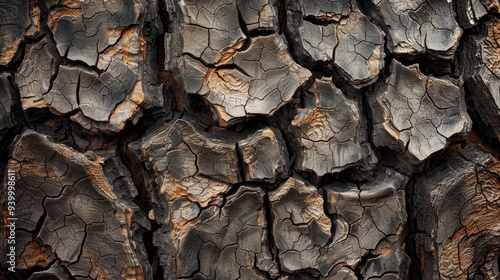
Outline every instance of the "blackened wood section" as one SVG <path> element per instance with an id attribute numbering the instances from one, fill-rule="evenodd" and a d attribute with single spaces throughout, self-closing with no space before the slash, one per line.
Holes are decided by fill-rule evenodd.
<path id="1" fill-rule="evenodd" d="M 491 18 L 479 27 L 481 31 L 478 35 L 472 35 L 465 41 L 463 46 L 459 55 L 459 67 L 465 78 L 465 87 L 470 93 L 469 103 L 474 117 L 476 118 L 476 123 L 481 124 L 482 128 L 479 132 L 490 142 L 500 142 L 500 93 L 498 89 L 500 85 L 499 73 L 500 53 L 498 34 L 500 30 L 500 21 Z"/>

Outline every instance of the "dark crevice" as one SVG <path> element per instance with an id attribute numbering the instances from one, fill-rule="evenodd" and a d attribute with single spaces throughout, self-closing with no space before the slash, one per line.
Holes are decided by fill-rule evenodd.
<path id="1" fill-rule="evenodd" d="M 89 225 L 85 224 L 85 231 L 83 239 L 80 246 L 80 251 L 78 255 L 77 260 L 71 263 L 72 264 L 78 263 L 79 262 L 81 258 L 84 253 L 85 244 L 87 239 L 88 233 L 88 229 Z M 79 220 L 83 222 L 81 219 Z"/>
<path id="2" fill-rule="evenodd" d="M 47 198 L 47 197 L 48 196 L 44 197 L 41 204 L 42 204 L 43 208 L 43 213 L 38 220 L 34 230 L 32 234 L 33 239 L 36 239 L 37 235 L 39 234 L 45 220 L 47 216 L 47 212 L 44 205 Z M 42 243 L 41 241 L 40 243 Z"/>
<path id="3" fill-rule="evenodd" d="M 268 29 L 253 29 L 255 30 L 250 30 L 248 33 L 250 37 L 255 38 L 253 37 L 265 36 L 269 36 L 275 34 L 275 31 Z"/>
<path id="4" fill-rule="evenodd" d="M 328 199 L 327 191 L 324 189 L 320 189 L 323 200 L 323 208 L 325 215 L 329 218 L 331 222 L 330 235 L 331 235 L 327 242 L 324 246 L 326 248 L 330 247 L 334 240 L 332 239 L 335 237 L 336 231 L 335 233 L 336 228 L 337 214 L 332 214 L 328 212 L 330 202 Z"/>
<path id="5" fill-rule="evenodd" d="M 362 274 L 363 269 L 365 268 L 369 260 L 377 258 L 377 255 L 371 254 L 373 253 L 369 253 L 362 257 L 361 262 L 358 263 L 358 264 L 353 270 L 355 274 L 359 280 L 365 279 L 365 278 Z"/>
<path id="6" fill-rule="evenodd" d="M 63 57 L 62 56 L 60 65 L 66 66 L 77 67 L 81 68 L 82 69 L 93 73 L 99 76 L 104 73 L 105 73 L 105 69 L 101 70 L 102 69 L 97 68 L 97 66 L 88 65 L 87 63 L 77 60 L 70 60 L 65 57 Z"/>
<path id="7" fill-rule="evenodd" d="M 304 20 L 314 24 L 317 25 L 328 26 L 326 25 L 338 23 L 341 20 L 337 20 L 329 19 L 330 20 L 319 18 L 316 16 L 308 15 L 310 16 L 304 16 L 303 19 Z"/>
<path id="8" fill-rule="evenodd" d="M 236 70 L 248 77 L 251 77 L 247 72 L 238 65 L 234 64 L 228 64 L 216 65 L 212 63 L 209 63 L 198 57 L 197 57 L 190 53 L 184 53 L 181 55 L 186 55 L 194 60 L 198 61 L 203 64 L 206 68 L 211 68 L 219 70 L 225 69 L 228 70 Z M 251 44 L 250 39 L 247 39 L 248 44 Z M 245 48 L 246 44 L 244 44 L 242 48 Z M 242 49 L 237 50 L 242 52 Z"/>
<path id="9" fill-rule="evenodd" d="M 496 111 L 494 99 L 487 94 L 489 90 L 486 84 L 482 82 L 478 72 L 482 62 L 478 56 L 481 49 L 480 44 L 487 36 L 489 27 L 496 19 L 490 15 L 482 17 L 475 27 L 465 30 L 460 40 L 459 48 L 456 53 L 453 66 L 454 72 L 454 77 L 463 77 L 463 87 L 465 94 L 465 99 L 468 113 L 473 122 L 472 133 L 473 137 L 469 137 L 468 141 L 475 144 L 479 143 L 490 148 L 493 152 L 495 147 L 500 147 L 500 142 L 495 134 L 491 123 L 484 119 L 483 115 Z M 500 158 L 500 153 L 494 151 L 493 155 Z M 479 99 L 480 104 L 476 104 Z"/>
<path id="10" fill-rule="evenodd" d="M 278 248 L 276 247 L 276 243 L 274 239 L 274 229 L 273 227 L 277 221 L 274 220 L 274 218 L 272 210 L 268 192 L 266 190 L 264 197 L 265 216 L 267 225 L 267 245 L 273 258 L 273 261 L 277 264 L 277 268 L 280 272 L 282 271 L 280 261 L 278 254 Z"/>
<path id="11" fill-rule="evenodd" d="M 345 96 L 350 99 L 356 99 L 359 97 L 363 90 L 355 87 L 347 80 L 344 77 L 344 75 L 342 75 L 341 70 L 336 67 L 332 67 L 331 74 L 332 80 L 335 86 L 340 89 Z"/>
<path id="12" fill-rule="evenodd" d="M 225 70 L 223 69 L 230 70 L 236 70 L 240 72 L 246 76 L 250 78 L 252 78 L 253 77 L 249 74 L 243 69 L 238 65 L 234 64 L 225 64 L 217 66 L 216 65 L 217 70 Z M 223 79 L 223 77 L 220 78 Z"/>
<path id="13" fill-rule="evenodd" d="M 170 35 L 173 31 L 173 25 L 172 27 L 170 16 L 167 10 L 166 3 L 165 5 L 165 0 L 157 0 L 158 8 L 158 14 L 162 24 L 162 27 L 163 33 L 169 33 Z M 158 35 L 162 37 L 164 35 L 160 33 Z"/>
<path id="14" fill-rule="evenodd" d="M 284 279 L 293 280 L 315 280 L 319 279 L 320 275 L 318 271 L 313 269 L 304 269 L 302 270 L 296 271 L 293 273 L 283 273 L 283 277 L 288 277 Z"/>
<path id="15" fill-rule="evenodd" d="M 288 174 L 284 174 L 283 178 L 278 178 L 276 181 L 276 185 L 278 185 L 293 175 L 293 170 L 298 168 L 296 166 L 298 161 L 297 160 L 301 153 L 301 149 L 299 139 L 297 138 L 297 134 L 296 130 L 291 123 L 297 113 L 297 109 L 296 106 L 299 102 L 298 97 L 295 102 L 286 105 L 279 109 L 279 110 L 275 115 L 275 119 L 271 124 L 276 127 L 280 129 L 289 157 L 288 164 Z"/>
<path id="16" fill-rule="evenodd" d="M 374 147 L 375 147 L 373 140 L 373 121 L 372 117 L 373 115 L 370 107 L 368 98 L 368 94 L 372 94 L 374 93 L 363 92 L 362 97 L 361 103 L 362 107 L 362 112 L 363 116 L 366 121 L 367 135 L 367 140 L 371 145 L 374 151 L 375 151 Z"/>
<path id="17" fill-rule="evenodd" d="M 278 34 L 282 34 L 285 32 L 287 24 L 286 17 L 287 10 L 285 5 L 286 1 L 275 1 L 275 9 L 277 12 L 277 22 Z"/>
<path id="18" fill-rule="evenodd" d="M 208 101 L 201 96 L 196 94 L 191 94 L 187 96 L 187 110 L 189 115 L 200 121 L 199 125 L 200 124 L 206 127 L 213 125 L 216 121 L 214 118 L 214 114 L 211 109 Z"/>
<path id="19" fill-rule="evenodd" d="M 376 25 L 384 31 L 386 35 L 389 34 L 386 26 L 385 25 L 382 15 L 379 8 L 374 2 L 375 1 L 358 1 L 356 2 L 357 6 L 363 15 L 364 14 L 368 19 L 368 20 Z"/>
<path id="20" fill-rule="evenodd" d="M 237 142 L 235 146 L 235 151 L 237 156 L 238 162 L 238 168 L 240 179 L 243 182 L 247 181 L 246 180 L 244 164 L 244 159 L 239 146 Z"/>
<path id="21" fill-rule="evenodd" d="M 130 132 L 127 134 L 123 134 L 118 143 L 117 147 L 120 156 L 124 164 L 129 171 L 133 182 L 138 192 L 138 196 L 133 199 L 134 203 L 139 206 L 141 212 L 146 218 L 154 206 L 149 188 L 147 185 L 149 181 L 148 174 L 145 167 L 134 154 L 130 147 L 130 144 L 144 135 L 148 125 L 154 124 L 154 118 L 151 118 L 150 114 L 147 110 L 145 115 L 133 129 L 123 129 Z M 153 269 L 152 273 L 155 279 L 162 279 L 163 275 L 163 268 L 159 263 L 159 258 L 158 254 L 159 248 L 154 245 L 153 238 L 154 234 L 160 227 L 156 220 L 148 219 L 151 227 L 149 230 L 143 229 L 142 232 L 142 239 L 147 255 L 148 261 Z M 131 127 L 130 122 L 126 126 Z"/>
<path id="22" fill-rule="evenodd" d="M 246 24 L 243 19 L 241 12 L 238 6 L 238 19 L 239 25 L 241 30 L 245 36 L 246 37 L 244 43 L 240 49 L 237 51 L 245 51 L 249 49 L 251 45 L 252 41 L 251 39 L 251 35 Z M 248 74 L 244 72 L 246 74 L 245 75 L 249 76 Z"/>
<path id="23" fill-rule="evenodd" d="M 41 31 L 45 34 L 52 34 L 52 33 L 48 25 L 48 17 L 51 11 L 50 10 L 46 5 L 45 1 L 43 0 L 39 0 L 36 2 L 40 10 L 40 23 Z"/>
<path id="24" fill-rule="evenodd" d="M 415 212 L 413 208 L 414 186 L 414 177 L 409 182 L 405 188 L 405 200 L 407 216 L 407 222 L 408 234 L 406 240 L 405 253 L 410 257 L 411 261 L 409 267 L 409 274 L 411 279 L 421 279 L 422 275 L 420 273 L 420 258 L 418 250 L 417 252 L 416 239 L 416 235 L 418 231 L 417 222 L 415 215 Z"/>

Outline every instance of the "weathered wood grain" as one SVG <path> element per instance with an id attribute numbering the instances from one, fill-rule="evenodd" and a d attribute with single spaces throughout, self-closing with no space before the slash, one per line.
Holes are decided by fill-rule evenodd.
<path id="1" fill-rule="evenodd" d="M 471 93 L 471 97 L 468 101 L 474 114 L 476 122 L 481 124 L 484 128 L 479 131 L 490 142 L 500 141 L 500 94 L 499 90 L 500 82 L 499 76 L 500 72 L 499 64 L 500 60 L 500 52 L 498 35 L 500 30 L 500 20 L 491 19 L 482 25 L 482 31 L 479 35 L 470 37 L 465 42 L 460 55 L 460 61 L 459 66 L 465 78 L 465 88 Z"/>
<path id="2" fill-rule="evenodd" d="M 409 259 L 404 250 L 405 245 L 402 238 L 405 234 L 406 226 L 405 196 L 404 191 L 408 178 L 390 169 L 382 170 L 372 180 L 360 185 L 339 183 L 328 184 L 324 188 L 326 203 L 326 210 L 334 219 L 336 226 L 332 249 L 343 251 L 342 247 L 347 246 L 348 253 L 342 253 L 349 257 L 351 267 L 358 266 L 361 274 L 365 279 L 376 278 L 389 278 L 406 279 L 408 273 L 407 268 L 409 263 Z"/>
<path id="3" fill-rule="evenodd" d="M 207 134 L 197 127 L 190 121 L 181 119 L 176 121 L 170 126 L 159 128 L 142 141 L 134 144 L 138 157 L 146 162 L 148 168 L 154 170 L 156 177 L 155 181 L 159 184 L 162 193 L 169 202 L 182 197 L 188 198 L 204 207 L 221 199 L 223 194 L 234 184 L 242 181 L 242 179 L 238 170 L 238 157 L 236 151 L 236 141 L 229 141 L 220 136 L 215 138 L 215 134 Z"/>
<path id="4" fill-rule="evenodd" d="M 206 67 L 203 63 L 188 56 L 181 58 L 181 68 L 184 73 L 185 77 L 189 78 L 188 85 L 184 87 L 188 93 L 201 95 L 216 113 L 215 117 L 221 126 L 228 126 L 243 118 L 255 115 L 271 115 L 282 106 L 291 100 L 295 92 L 310 76 L 310 72 L 295 63 L 287 52 L 283 40 L 278 35 L 268 35 L 251 39 L 249 48 L 241 52 L 235 51 L 224 56 L 224 61 L 218 62 L 219 67 Z"/>
<path id="5" fill-rule="evenodd" d="M 418 265 L 422 273 L 423 280 L 435 278 L 449 279 L 493 279 L 498 277 L 497 257 L 499 253 L 497 244 L 500 240 L 498 232 L 498 215 L 499 209 L 497 201 L 500 196 L 499 185 L 500 162 L 477 147 L 471 146 L 461 151 L 459 155 L 452 157 L 432 171 L 426 172 L 417 178 L 413 186 L 414 194 L 412 201 L 416 211 L 412 214 L 416 221 L 417 228 L 422 234 L 417 235 L 415 239 L 417 250 L 421 251 L 421 261 Z M 427 219 L 419 219 L 420 216 Z"/>
<path id="6" fill-rule="evenodd" d="M 449 1 L 443 0 L 433 0 L 429 1 L 425 0 L 412 1 L 390 0 L 372 0 L 382 17 L 385 26 L 388 30 L 388 47 L 391 52 L 400 55 L 414 56 L 420 54 L 430 55 L 439 58 L 448 59 L 452 58 L 457 48 L 462 31 L 458 24 L 455 20 L 455 16 Z M 468 1 L 455 1 L 458 2 L 470 2 Z"/>
<path id="7" fill-rule="evenodd" d="M 347 1 L 309 1 L 287 0 L 287 30 L 295 54 L 299 62 L 310 67 L 317 61 L 332 63 L 343 77 L 355 87 L 361 88 L 371 84 L 377 80 L 379 72 L 384 66 L 384 54 L 383 50 L 384 40 L 384 32 L 364 16 L 357 7 L 355 2 L 352 4 Z"/>
<path id="8" fill-rule="evenodd" d="M 178 236 L 173 237 L 178 253 L 177 268 L 177 278 L 202 279 L 267 279 L 266 275 L 277 276 L 278 272 L 277 267 L 267 246 L 267 223 L 265 219 L 265 210 L 262 190 L 245 187 L 241 187 L 234 195 L 228 196 L 226 205 L 208 207 L 196 216 L 192 215 L 190 220 L 178 230 L 180 231 Z M 179 210 L 186 209 L 182 206 Z"/>
<path id="9" fill-rule="evenodd" d="M 324 199 L 322 191 L 298 178 L 292 177 L 269 194 L 274 223 L 273 233 L 281 266 L 284 271 L 292 273 L 310 269 L 312 274 L 323 279 L 335 279 L 353 274 L 353 268 L 359 269 L 365 278 L 380 277 L 386 274 L 404 278 L 407 273 L 405 269 L 408 258 L 404 252 L 404 246 L 398 237 L 403 236 L 406 220 L 404 194 L 402 189 L 407 182 L 407 178 L 393 171 L 387 170 L 369 182 L 360 186 L 353 184 L 345 185 L 337 182 L 323 187 Z M 374 258 L 368 258 L 368 254 L 373 254 Z"/>
<path id="10" fill-rule="evenodd" d="M 469 1 L 454 1 L 453 5 L 457 14 L 457 19 L 461 27 L 466 29 L 470 28 L 475 27 L 482 18 L 487 15 L 489 11 L 494 10 L 498 11 L 500 7 L 500 2 L 497 0 L 471 0 Z"/>
<path id="11" fill-rule="evenodd" d="M 15 106 L 19 101 L 16 91 L 13 87 L 11 83 L 11 75 L 4 72 L 0 74 L 0 135 L 4 134 L 10 129 L 20 124 L 19 116 L 16 116 L 14 110 Z"/>
<path id="12" fill-rule="evenodd" d="M 163 106 L 163 92 L 156 73 L 150 73 L 157 68 L 143 62 L 153 62 L 153 55 L 148 47 L 150 35 L 145 35 L 145 28 L 151 33 L 152 25 L 161 30 L 161 24 L 154 19 L 158 11 L 152 11 L 143 5 L 132 5 L 129 10 L 126 1 L 122 3 L 101 1 L 84 2 L 62 1 L 61 4 L 51 3 L 47 6 L 49 12 L 47 24 L 52 32 L 37 43 L 28 45 L 26 59 L 24 59 L 16 77 L 24 110 L 32 108 L 48 108 L 58 115 L 71 115 L 72 120 L 95 131 L 120 132 L 125 126 L 126 122 L 140 116 L 143 108 L 159 107 Z"/>
<path id="13" fill-rule="evenodd" d="M 28 233 L 17 236 L 18 258 L 23 261 L 18 263 L 18 269 L 30 269 L 35 264 L 48 268 L 48 275 L 52 274 L 62 278 L 67 276 L 100 279 L 142 278 L 151 276 L 151 268 L 143 258 L 144 245 L 134 242 L 134 233 L 137 220 L 130 196 L 125 199 L 117 197 L 116 185 L 101 167 L 102 161 L 100 157 L 90 158 L 64 145 L 55 143 L 48 137 L 32 131 L 25 131 L 16 142 L 7 168 L 16 171 L 16 215 L 19 233 Z M 51 264 L 55 261 L 59 262 L 62 270 Z M 7 254 L 2 246 L 2 261 Z M 6 194 L 2 192 L 4 207 L 6 200 Z"/>
<path id="14" fill-rule="evenodd" d="M 0 232 L 0 279 L 214 279 L 218 280 L 249 279 L 301 280 L 332 279 L 499 279 L 498 189 L 500 185 L 500 123 L 499 4 L 497 0 L 253 0 L 109 0 L 0 0 L 0 174 L 2 178 Z M 10 181 L 15 180 L 16 219 L 16 262 L 11 273 L 7 259 L 9 231 L 8 193 Z"/>
<path id="15" fill-rule="evenodd" d="M 271 183 L 275 182 L 278 178 L 287 176 L 288 171 L 289 157 L 286 145 L 280 131 L 276 129 L 266 128 L 257 131 L 248 137 L 238 142 L 238 150 L 243 160 L 243 168 L 245 172 L 245 179 L 249 181 L 265 181 Z"/>
<path id="16" fill-rule="evenodd" d="M 309 88 L 305 97 L 305 108 L 299 110 L 292 123 L 298 129 L 298 137 L 300 141 L 301 151 L 298 161 L 301 171 L 312 171 L 320 177 L 329 173 L 337 173 L 347 168 L 362 165 L 368 170 L 374 163 L 369 161 L 377 161 L 372 153 L 371 146 L 367 143 L 366 126 L 357 101 L 347 99 L 339 88 L 335 87 L 331 79 L 315 80 L 313 85 Z"/>
<path id="17" fill-rule="evenodd" d="M 373 119 L 373 142 L 378 147 L 387 147 L 405 156 L 411 165 L 417 166 L 435 153 L 445 148 L 453 137 L 464 137 L 470 131 L 472 123 L 467 113 L 463 93 L 456 81 L 424 76 L 417 65 L 405 66 L 394 60 L 391 64 L 391 73 L 386 82 L 376 88 L 373 95 L 369 96 L 370 107 Z"/>
<path id="18" fill-rule="evenodd" d="M 237 16 L 243 17 L 243 22 L 251 20 L 243 16 L 235 2 L 228 0 L 228 4 L 218 8 L 217 3 L 213 2 L 195 5 L 190 2 L 183 2 L 171 3 L 184 14 L 181 32 L 175 37 L 167 35 L 167 42 L 172 46 L 180 45 L 182 52 L 178 64 L 168 63 L 167 68 L 175 73 L 183 85 L 183 90 L 188 94 L 201 95 L 214 112 L 214 117 L 220 125 L 226 127 L 246 117 L 257 115 L 271 115 L 282 106 L 291 100 L 296 90 L 310 77 L 311 73 L 293 61 L 287 49 L 282 37 L 275 33 L 263 36 L 250 36 L 243 33 L 243 29 L 252 30 L 253 26 L 247 27 L 248 23 L 241 27 Z M 259 14 L 259 18 L 269 23 L 267 28 L 272 32 L 271 24 L 275 19 L 273 9 L 264 7 Z M 248 9 L 241 1 L 242 9 Z M 196 17 L 197 13 L 204 16 Z"/>
<path id="19" fill-rule="evenodd" d="M 0 13 L 2 16 L 0 19 L 0 65 L 6 66 L 10 63 L 18 51 L 23 35 L 28 32 L 28 28 L 32 24 L 32 20 L 36 20 L 37 18 L 31 17 L 29 1 L 18 0 L 20 1 L 1 0 L 0 5 Z"/>

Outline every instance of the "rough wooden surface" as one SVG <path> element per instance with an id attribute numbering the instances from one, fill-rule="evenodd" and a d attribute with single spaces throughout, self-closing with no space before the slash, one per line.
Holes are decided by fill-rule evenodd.
<path id="1" fill-rule="evenodd" d="M 294 62 L 287 52 L 283 40 L 276 35 L 261 37 L 250 40 L 248 49 L 238 52 L 233 51 L 224 55 L 215 67 L 207 67 L 203 63 L 188 56 L 181 58 L 181 67 L 182 75 L 188 78 L 185 82 L 185 89 L 189 93 L 202 95 L 216 113 L 215 117 L 221 126 L 227 126 L 244 117 L 260 114 L 272 114 L 287 102 L 291 100 L 297 88 L 309 78 L 310 72 Z"/>
<path id="2" fill-rule="evenodd" d="M 11 76 L 7 73 L 0 73 L 0 135 L 4 134 L 10 129 L 15 126 L 19 124 L 18 116 L 15 115 L 15 106 L 19 101 L 15 90 L 11 84 L 10 81 Z"/>
<path id="3" fill-rule="evenodd" d="M 257 131 L 252 135 L 238 142 L 238 146 L 239 152 L 243 161 L 243 167 L 245 171 L 245 178 L 249 181 L 265 181 L 272 183 L 280 177 L 284 177 L 288 173 L 289 155 L 283 138 L 280 131 L 272 128 L 266 128 Z"/>
<path id="4" fill-rule="evenodd" d="M 452 137 L 463 137 L 470 131 L 472 123 L 467 113 L 463 93 L 456 81 L 424 76 L 417 65 L 407 67 L 393 59 L 390 69 L 391 73 L 386 82 L 375 89 L 374 94 L 369 97 L 373 120 L 373 140 L 375 145 L 379 147 L 387 147 L 406 155 L 412 165 L 417 165 L 433 154 L 445 148 Z"/>
<path id="5" fill-rule="evenodd" d="M 457 48 L 462 31 L 458 24 L 455 20 L 451 5 L 445 0 L 421 0 L 413 1 L 391 0 L 372 0 L 382 17 L 384 24 L 388 31 L 388 47 L 390 51 L 398 55 L 409 55 L 426 54 L 441 58 L 448 59 L 452 58 Z M 464 3 L 469 1 L 455 1 Z M 467 14 L 473 14 L 470 10 Z"/>
<path id="6" fill-rule="evenodd" d="M 1 215 L 0 279 L 192 279 L 223 280 L 242 279 L 307 280 L 320 279 L 500 279 L 499 265 L 500 131 L 500 83 L 499 2 L 495 0 L 209 0 L 81 0 L 0 1 L 0 173 L 4 182 L 0 193 Z M 11 221 L 15 221 L 15 262 L 11 268 L 10 260 Z M 7 208 L 15 200 L 16 212 Z"/>
<path id="7" fill-rule="evenodd" d="M 457 14 L 458 21 L 462 27 L 462 28 L 467 29 L 476 26 L 481 19 L 488 14 L 489 11 L 494 10 L 498 11 L 500 7 L 500 2 L 497 0 L 472 0 L 470 1 L 457 1 L 453 3 Z"/>
<path id="8" fill-rule="evenodd" d="M 31 18 L 30 11 L 30 6 L 28 1 L 21 0 L 17 1 L 2 0 L 0 3 L 0 14 L 2 14 L 0 21 L 0 65 L 5 66 L 9 64 L 18 51 L 23 36 L 27 31 L 28 27 L 32 24 L 32 20 L 36 20 L 35 15 Z"/>
<path id="9" fill-rule="evenodd" d="M 117 1 L 111 2 L 101 1 L 89 2 L 61 1 L 61 4 L 47 2 L 45 9 L 49 10 L 45 23 L 52 33 L 34 44 L 27 44 L 26 55 L 17 74 L 16 83 L 20 90 L 23 109 L 47 107 L 56 114 L 71 115 L 71 119 L 87 128 L 112 132 L 118 132 L 124 128 L 126 122 L 143 113 L 141 107 L 151 107 L 151 101 L 156 106 L 162 106 L 162 98 L 161 85 L 158 80 L 148 77 L 151 66 L 144 65 L 144 61 L 155 59 L 148 52 L 148 40 L 143 28 L 151 29 L 151 24 L 157 24 L 157 29 L 161 27 L 155 18 L 157 11 L 149 10 L 157 6 L 133 5 L 128 7 L 126 2 Z"/>
<path id="10" fill-rule="evenodd" d="M 287 30 L 295 53 L 298 57 L 298 61 L 306 65 L 311 65 L 318 61 L 332 62 L 342 76 L 354 86 L 360 88 L 371 84 L 377 80 L 379 72 L 384 66 L 383 37 L 383 32 L 363 15 L 357 7 L 356 2 L 342 1 L 309 1 L 287 0 Z"/>
<path id="11" fill-rule="evenodd" d="M 191 122 L 181 119 L 174 122 L 171 126 L 163 127 L 153 132 L 140 143 L 136 143 L 138 157 L 142 158 L 155 173 L 155 181 L 161 187 L 161 191 L 169 201 L 184 197 L 188 198 L 204 207 L 210 203 L 221 199 L 223 193 L 229 190 L 230 186 L 241 181 L 240 173 L 238 171 L 238 157 L 236 153 L 236 141 L 228 141 L 220 137 L 214 138 L 215 134 L 207 135 L 195 127 Z"/>
<path id="12" fill-rule="evenodd" d="M 307 91 L 305 102 L 305 108 L 299 110 L 292 123 L 298 130 L 301 152 L 297 161 L 302 171 L 313 171 L 316 175 L 321 176 L 330 173 L 337 173 L 349 167 L 363 165 L 369 170 L 371 163 L 366 163 L 372 159 L 376 161 L 370 146 L 367 142 L 366 126 L 357 101 L 346 98 L 340 89 L 336 88 L 330 79 L 315 80 L 313 85 Z"/>
<path id="13" fill-rule="evenodd" d="M 416 210 L 413 214 L 413 218 L 425 215 L 426 219 L 416 219 L 416 226 L 421 233 L 416 235 L 415 241 L 417 249 L 423 251 L 420 267 L 423 279 L 430 279 L 437 276 L 443 279 L 494 279 L 499 277 L 497 260 L 499 239 L 498 228 L 498 217 L 500 209 L 497 203 L 500 193 L 500 162 L 496 159 L 475 147 L 468 147 L 441 165 L 433 172 L 427 172 L 417 178 L 413 186 L 414 196 L 412 202 Z M 435 172 L 442 176 L 437 177 Z"/>
<path id="14" fill-rule="evenodd" d="M 470 103 L 473 113 L 477 115 L 485 129 L 480 131 L 485 137 L 491 140 L 500 141 L 500 94 L 499 90 L 500 82 L 499 76 L 500 72 L 500 52 L 498 34 L 500 34 L 500 20 L 490 19 L 482 28 L 480 35 L 468 39 L 464 45 L 460 55 L 461 56 L 460 67 L 467 82 L 466 86 L 471 94 Z"/>
<path id="15" fill-rule="evenodd" d="M 55 143 L 48 137 L 32 131 L 26 131 L 17 140 L 7 168 L 17 171 L 16 185 L 17 189 L 16 214 L 19 235 L 16 244 L 19 251 L 17 269 L 29 269 L 35 265 L 55 271 L 53 264 L 58 263 L 70 277 L 105 279 L 118 279 L 151 277 L 151 266 L 144 265 L 144 245 L 134 241 L 134 231 L 141 226 L 140 220 L 144 221 L 142 226 L 149 227 L 149 222 L 135 216 L 135 208 L 132 201 L 122 199 L 109 173 L 105 173 L 101 165 L 104 164 L 102 158 L 95 155 L 90 158 L 62 144 Z M 2 246 L 2 261 L 7 254 Z M 6 194 L 2 192 L 4 200 Z"/>
<path id="16" fill-rule="evenodd" d="M 384 277 L 403 279 L 407 278 L 407 272 L 405 267 L 409 265 L 409 259 L 406 255 L 402 237 L 405 233 L 406 223 L 406 217 L 404 187 L 408 179 L 404 176 L 391 170 L 383 170 L 370 181 L 361 185 L 337 183 L 327 184 L 324 188 L 326 200 L 326 209 L 335 223 L 335 227 L 332 250 L 340 260 L 348 260 L 347 264 L 352 268 L 359 269 L 364 279 Z M 344 256 L 338 256 L 337 248 L 348 248 Z"/>

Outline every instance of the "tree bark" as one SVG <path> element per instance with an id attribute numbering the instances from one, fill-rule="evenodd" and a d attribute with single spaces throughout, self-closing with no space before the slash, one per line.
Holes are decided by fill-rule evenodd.
<path id="1" fill-rule="evenodd" d="M 252 0 L 160 0 L 156 1 L 134 0 L 0 0 L 0 174 L 3 178 L 0 261 L 2 279 L 367 279 L 500 279 L 500 35 L 499 2 L 495 0 Z"/>

